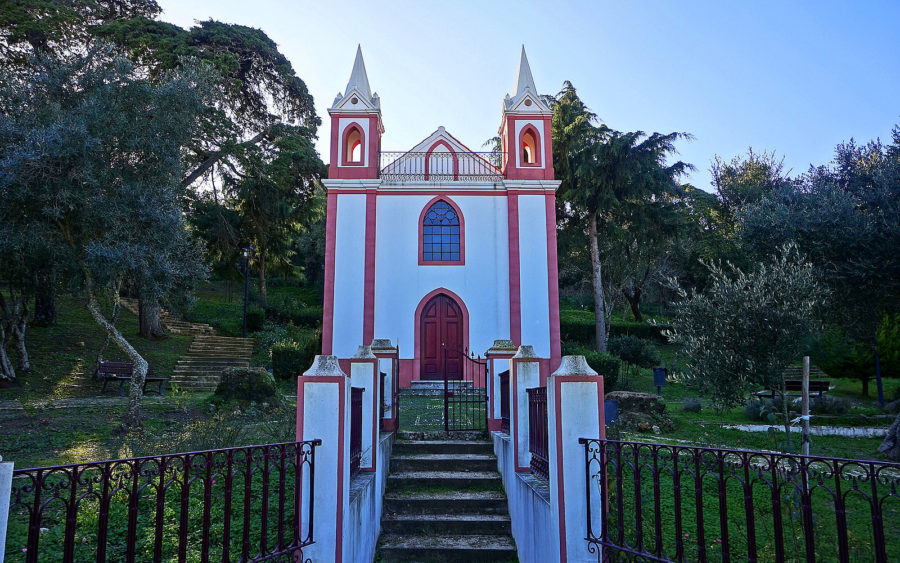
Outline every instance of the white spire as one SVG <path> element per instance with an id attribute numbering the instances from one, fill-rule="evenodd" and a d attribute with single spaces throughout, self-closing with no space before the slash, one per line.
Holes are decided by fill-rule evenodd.
<path id="1" fill-rule="evenodd" d="M 516 80 L 516 84 L 514 92 L 514 97 L 521 95 L 526 88 L 530 88 L 533 95 L 537 95 L 537 91 L 526 54 L 524 45 L 523 44 L 521 52 L 520 64 L 518 70 Z"/>
<path id="2" fill-rule="evenodd" d="M 345 96 L 349 94 L 351 90 L 355 89 L 362 96 L 367 99 L 372 98 L 366 70 L 361 50 L 361 46 L 359 44 L 352 72 L 345 91 Z"/>

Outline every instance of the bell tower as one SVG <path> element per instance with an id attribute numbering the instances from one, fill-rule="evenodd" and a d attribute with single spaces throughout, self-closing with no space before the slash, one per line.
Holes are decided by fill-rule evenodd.
<path id="1" fill-rule="evenodd" d="M 328 112 L 331 117 L 331 143 L 329 173 L 329 179 L 377 179 L 380 166 L 381 137 L 384 131 L 381 117 L 380 100 L 377 94 L 372 94 L 370 88 L 361 50 L 359 45 L 349 81 L 343 94 L 339 92 Z"/>
<path id="2" fill-rule="evenodd" d="M 503 156 L 502 169 L 506 178 L 510 180 L 554 180 L 552 156 L 551 127 L 552 110 L 538 94 L 523 45 L 513 96 L 508 95 L 504 98 L 502 123 L 499 130 Z"/>

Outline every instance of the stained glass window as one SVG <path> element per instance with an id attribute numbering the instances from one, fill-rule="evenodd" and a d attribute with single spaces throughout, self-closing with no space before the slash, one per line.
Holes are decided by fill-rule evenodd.
<path id="1" fill-rule="evenodd" d="M 429 208 L 425 215 L 423 222 L 423 260 L 427 262 L 434 261 L 460 261 L 460 222 L 456 211 L 446 201 L 438 201 Z"/>

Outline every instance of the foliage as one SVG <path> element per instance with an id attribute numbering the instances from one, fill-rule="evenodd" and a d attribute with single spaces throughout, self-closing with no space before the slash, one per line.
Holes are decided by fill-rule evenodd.
<path id="1" fill-rule="evenodd" d="M 617 356 L 624 362 L 645 368 L 651 367 L 657 364 L 659 360 L 659 352 L 655 345 L 648 341 L 631 335 L 619 336 L 609 340 L 609 348 L 610 354 Z"/>
<path id="2" fill-rule="evenodd" d="M 266 317 L 266 313 L 264 309 L 254 306 L 248 307 L 247 314 L 247 329 L 248 333 L 256 332 L 262 329 L 264 325 Z"/>
<path id="3" fill-rule="evenodd" d="M 594 316 L 590 311 L 561 310 L 560 317 L 561 340 L 587 347 L 594 347 Z M 647 340 L 653 340 L 664 343 L 666 339 L 665 332 L 671 328 L 666 324 L 659 323 L 653 324 L 625 321 L 614 318 L 610 320 L 609 333 L 610 339 L 628 335 Z"/>
<path id="4" fill-rule="evenodd" d="M 819 397 L 812 397 L 810 400 L 810 411 L 815 414 L 843 415 L 849 411 L 850 406 L 849 401 L 845 398 L 825 394 Z"/>
<path id="5" fill-rule="evenodd" d="M 316 328 L 321 324 L 323 312 L 321 306 L 311 306 L 302 300 L 290 295 L 281 295 L 281 296 L 270 298 L 267 303 L 266 308 L 267 314 L 271 317 L 285 322 L 289 321 L 298 326 L 310 328 Z"/>
<path id="6" fill-rule="evenodd" d="M 277 379 L 288 379 L 300 375 L 312 366 L 314 358 L 319 352 L 321 348 L 321 334 L 317 331 L 293 340 L 275 342 L 271 347 L 273 371 Z"/>
<path id="7" fill-rule="evenodd" d="M 273 402 L 277 397 L 277 388 L 273 375 L 261 368 L 246 368 L 228 367 L 223 370 L 221 379 L 215 391 L 215 397 L 225 401 L 236 401 L 248 403 L 252 401 L 259 402 Z"/>
<path id="8" fill-rule="evenodd" d="M 793 245 L 786 245 L 772 258 L 747 273 L 736 267 L 706 264 L 710 271 L 711 286 L 706 293 L 688 292 L 675 286 L 682 300 L 674 304 L 673 329 L 669 338 L 683 347 L 680 353 L 685 363 L 684 379 L 703 394 L 709 396 L 718 408 L 728 408 L 741 404 L 748 391 L 757 386 L 779 390 L 784 397 L 783 368 L 804 353 L 803 346 L 817 331 L 819 314 L 827 293 L 819 284 L 816 270 Z"/>
<path id="9" fill-rule="evenodd" d="M 683 402 L 682 407 L 683 412 L 700 413 L 702 409 L 702 403 L 697 399 L 690 399 Z"/>
<path id="10" fill-rule="evenodd" d="M 589 366 L 603 376 L 604 380 L 604 387 L 605 391 L 610 391 L 615 389 L 618 382 L 621 365 L 621 361 L 617 358 L 609 354 L 605 354 L 592 350 L 585 350 L 583 354 Z"/>
<path id="11" fill-rule="evenodd" d="M 812 346 L 811 355 L 817 365 L 832 378 L 853 378 L 862 381 L 863 396 L 868 396 L 869 383 L 875 378 L 875 360 L 871 341 L 859 341 L 854 339 L 844 331 L 834 327 L 829 327 Z M 878 350 L 882 377 L 887 378 L 900 377 L 900 315 L 884 315 L 877 331 Z"/>

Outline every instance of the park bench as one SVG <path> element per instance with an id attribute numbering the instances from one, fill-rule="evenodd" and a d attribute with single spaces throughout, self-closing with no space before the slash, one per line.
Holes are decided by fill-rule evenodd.
<path id="1" fill-rule="evenodd" d="M 103 386 L 101 392 L 105 394 L 106 388 L 110 381 L 119 381 L 119 392 L 121 396 L 125 396 L 124 389 L 124 384 L 131 381 L 134 365 L 130 362 L 101 361 L 99 365 L 98 372 L 99 377 L 103 380 Z M 154 382 L 158 382 L 158 395 L 163 396 L 163 385 L 169 378 L 155 376 L 151 365 L 148 369 L 144 384 L 144 393 L 148 383 Z"/>
<path id="2" fill-rule="evenodd" d="M 809 380 L 809 392 L 811 396 L 814 395 L 820 397 L 830 389 L 830 380 Z M 802 380 L 786 380 L 785 385 L 788 396 L 799 396 L 802 392 Z M 774 399 L 777 390 L 771 389 L 767 389 L 755 393 L 760 397 L 768 397 Z"/>

